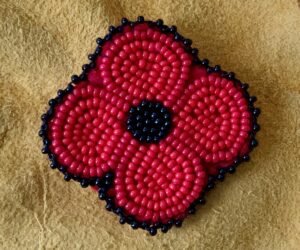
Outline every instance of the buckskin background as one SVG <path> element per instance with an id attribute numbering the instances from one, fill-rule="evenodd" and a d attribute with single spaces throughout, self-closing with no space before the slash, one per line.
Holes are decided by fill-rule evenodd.
<path id="1" fill-rule="evenodd" d="M 0 0 L 0 208 L 0 249 L 7 249 L 169 249 L 299 249 L 300 241 L 299 149 L 300 93 L 300 10 L 298 1 L 237 1 L 156 1 L 152 0 L 142 1 L 128 0 L 124 1 L 108 0 L 99 1 L 43 0 Z M 73 73 L 80 73 L 81 65 L 87 62 L 87 55 L 94 50 L 96 37 L 105 35 L 109 24 L 118 24 L 123 16 L 134 19 L 140 14 L 149 19 L 163 18 L 167 25 L 177 25 L 180 32 L 194 41 L 193 46 L 200 48 L 200 58 L 209 58 L 212 64 L 221 64 L 225 70 L 234 71 L 239 79 L 250 84 L 250 92 L 258 97 L 257 105 L 263 110 L 259 120 L 262 128 L 258 135 L 260 145 L 251 155 L 251 162 L 242 165 L 234 175 L 229 176 L 208 195 L 206 205 L 198 209 L 196 215 L 187 217 L 182 229 L 173 229 L 169 233 L 151 237 L 142 230 L 133 230 L 127 225 L 120 225 L 116 216 L 107 212 L 99 201 L 96 193 L 89 189 L 83 189 L 75 182 L 66 183 L 59 172 L 50 169 L 47 157 L 40 153 L 41 141 L 37 135 L 40 124 L 40 115 L 46 110 L 48 100 L 56 95 L 57 89 L 65 87 Z"/>

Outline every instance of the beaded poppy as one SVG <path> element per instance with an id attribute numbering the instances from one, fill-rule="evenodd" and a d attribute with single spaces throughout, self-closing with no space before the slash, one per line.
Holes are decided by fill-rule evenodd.
<path id="1" fill-rule="evenodd" d="M 179 34 L 175 26 L 168 27 L 160 20 L 152 22 L 139 17 L 135 23 L 123 18 L 120 27 L 110 27 L 108 36 L 96 39 L 98 45 L 94 54 L 89 55 L 90 63 L 83 65 L 83 73 L 79 76 L 75 75 L 71 77 L 72 81 L 65 90 L 59 90 L 56 98 L 49 101 L 50 108 L 42 117 L 43 122 L 39 135 L 43 138 L 44 146 L 41 152 L 49 154 L 52 168 L 58 168 L 64 175 L 65 180 L 73 179 L 80 182 L 82 187 L 93 186 L 98 192 L 99 198 L 107 202 L 106 208 L 120 216 L 120 223 L 130 223 L 133 229 L 142 228 L 155 235 L 159 227 L 165 233 L 174 225 L 179 226 L 188 213 L 195 213 L 195 205 L 204 203 L 203 193 L 214 187 L 214 180 L 223 180 L 226 172 L 233 173 L 240 162 L 249 160 L 249 151 L 258 144 L 255 135 L 259 128 L 257 120 L 260 110 L 253 105 L 257 98 L 247 93 L 248 85 L 237 80 L 232 72 L 221 71 L 220 66 L 210 67 L 206 59 L 202 60 L 198 59 L 198 50 L 191 47 L 192 42 Z"/>

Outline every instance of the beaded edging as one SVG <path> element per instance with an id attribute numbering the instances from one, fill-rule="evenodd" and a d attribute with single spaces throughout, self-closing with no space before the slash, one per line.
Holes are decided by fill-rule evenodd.
<path id="1" fill-rule="evenodd" d="M 107 171 L 101 177 L 85 178 L 79 175 L 69 173 L 66 166 L 60 164 L 55 153 L 51 152 L 50 146 L 53 141 L 49 138 L 49 122 L 54 115 L 56 107 L 62 103 L 64 97 L 73 92 L 76 85 L 88 79 L 88 75 L 96 66 L 96 62 L 104 48 L 105 44 L 110 42 L 116 35 L 122 33 L 125 27 L 129 27 L 133 28 L 141 24 L 146 24 L 150 27 L 157 29 L 163 34 L 171 34 L 175 41 L 182 43 L 185 53 L 191 56 L 192 65 L 197 65 L 206 69 L 208 76 L 219 76 L 234 82 L 234 88 L 240 89 L 243 94 L 243 98 L 247 100 L 248 112 L 252 113 L 251 122 L 252 127 L 249 133 L 249 149 L 245 150 L 250 152 L 258 143 L 255 137 L 260 128 L 257 119 L 260 113 L 260 109 L 254 106 L 254 102 L 257 100 L 255 96 L 250 96 L 248 92 L 248 84 L 242 82 L 235 78 L 235 73 L 223 71 L 219 65 L 211 67 L 207 59 L 200 60 L 198 56 L 198 49 L 191 47 L 192 41 L 185 38 L 177 32 L 176 26 L 167 27 L 160 18 L 157 22 L 146 21 L 140 15 L 134 23 L 122 18 L 121 25 L 116 27 L 112 26 L 109 27 L 109 32 L 103 39 L 97 38 L 97 46 L 94 53 L 88 56 L 90 63 L 82 66 L 82 74 L 71 76 L 71 83 L 63 90 L 58 90 L 57 96 L 49 101 L 49 108 L 47 112 L 41 116 L 42 122 L 41 128 L 39 134 L 43 141 L 42 153 L 47 154 L 51 163 L 50 168 L 57 169 L 63 174 L 66 181 L 74 180 L 80 183 L 82 187 L 93 186 L 98 190 L 99 199 L 106 201 L 106 209 L 120 216 L 120 224 L 129 223 L 133 229 L 141 228 L 148 231 L 151 235 L 155 235 L 158 229 L 165 233 L 174 225 L 180 227 L 185 216 L 175 219 L 171 219 L 166 222 L 139 221 L 133 216 L 127 215 L 123 208 L 116 205 L 110 190 L 114 181 L 115 175 L 111 170 Z M 157 143 L 163 138 L 167 137 L 171 127 L 171 121 L 172 111 L 168 111 L 168 108 L 164 108 L 160 101 L 155 103 L 150 105 L 153 101 L 146 101 L 146 104 L 142 102 L 137 104 L 132 107 L 127 120 L 127 129 L 131 132 L 133 137 L 144 143 Z M 187 213 L 194 214 L 196 205 L 201 205 L 205 204 L 204 194 L 213 188 L 216 181 L 223 181 L 226 173 L 234 173 L 238 165 L 245 161 L 246 162 L 250 160 L 248 152 L 242 156 L 238 156 L 229 167 L 215 168 L 213 172 L 208 174 L 208 178 L 205 185 L 206 187 L 201 191 L 199 196 L 190 204 Z M 144 106 L 156 107 L 156 103 L 158 108 L 153 112 L 152 108 L 143 118 L 142 126 L 143 130 L 146 134 L 141 134 L 136 122 L 139 110 L 143 110 Z M 146 120 L 150 121 L 153 117 L 152 125 L 158 120 L 159 125 L 163 121 L 163 127 L 148 126 Z M 207 161 L 213 163 L 213 159 L 208 157 L 209 153 L 202 151 Z M 159 111 L 163 110 L 161 115 Z M 133 72 L 136 69 L 132 68 Z"/>

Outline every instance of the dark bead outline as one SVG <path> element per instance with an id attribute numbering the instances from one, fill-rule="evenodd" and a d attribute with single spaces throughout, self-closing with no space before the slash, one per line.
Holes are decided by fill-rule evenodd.
<path id="1" fill-rule="evenodd" d="M 125 25 L 129 25 L 133 27 L 137 24 L 146 23 L 153 27 L 156 27 L 165 33 L 174 35 L 174 39 L 183 43 L 185 49 L 192 57 L 192 63 L 195 65 L 201 65 L 207 69 L 208 74 L 217 73 L 221 76 L 233 81 L 236 86 L 240 87 L 243 91 L 244 97 L 248 100 L 249 106 L 249 110 L 252 114 L 252 124 L 253 128 L 250 134 L 250 139 L 249 152 L 258 145 L 256 134 L 260 129 L 260 125 L 256 122 L 261 110 L 253 105 L 257 98 L 249 95 L 248 89 L 249 85 L 238 80 L 233 72 L 224 72 L 218 64 L 211 68 L 207 59 L 200 60 L 198 53 L 198 49 L 191 47 L 192 41 L 179 34 L 176 26 L 166 26 L 162 20 L 152 21 L 146 21 L 143 17 L 139 16 L 137 21 L 131 22 L 126 18 L 122 18 L 121 25 L 115 27 L 110 25 L 109 32 L 104 39 L 96 38 L 97 46 L 94 53 L 87 55 L 91 63 L 83 65 L 81 75 L 72 75 L 71 81 L 64 90 L 59 90 L 56 97 L 49 101 L 49 108 L 47 112 L 41 116 L 42 124 L 38 134 L 42 138 L 43 144 L 42 153 L 47 154 L 50 161 L 50 168 L 57 169 L 64 174 L 64 179 L 67 181 L 73 180 L 79 182 L 83 188 L 90 186 L 97 186 L 99 199 L 106 201 L 106 209 L 114 213 L 120 217 L 120 224 L 128 223 L 135 229 L 140 228 L 149 232 L 150 235 L 156 235 L 158 229 L 165 233 L 173 227 L 171 226 L 181 227 L 183 220 L 176 220 L 172 219 L 165 223 L 159 223 L 153 224 L 145 222 L 138 222 L 131 216 L 125 215 L 121 207 L 115 207 L 112 197 L 108 197 L 107 193 L 113 182 L 113 173 L 109 172 L 101 178 L 96 177 L 91 179 L 83 178 L 66 172 L 66 168 L 58 163 L 54 154 L 50 152 L 49 147 L 50 141 L 47 135 L 48 128 L 47 123 L 53 115 L 55 106 L 62 101 L 63 97 L 73 91 L 75 85 L 81 81 L 85 81 L 88 71 L 96 66 L 95 61 L 101 53 L 103 44 L 112 39 L 114 35 L 121 31 Z M 245 155 L 236 159 L 231 167 L 224 168 L 220 168 L 218 174 L 209 176 L 206 187 L 199 197 L 192 203 L 188 209 L 188 214 L 194 214 L 196 211 L 196 206 L 205 204 L 204 194 L 214 188 L 217 181 L 223 181 L 227 173 L 233 174 L 238 166 L 244 161 L 246 162 L 250 160 L 249 155 Z"/>

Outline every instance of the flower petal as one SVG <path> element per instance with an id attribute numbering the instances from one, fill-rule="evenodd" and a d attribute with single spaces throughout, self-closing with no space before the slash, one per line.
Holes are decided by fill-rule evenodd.
<path id="1" fill-rule="evenodd" d="M 55 155 L 59 164 L 65 167 L 68 173 L 84 178 L 102 177 L 103 173 L 115 168 L 118 164 L 120 160 L 120 155 L 122 155 L 123 145 L 130 137 L 129 132 L 125 133 L 125 123 L 123 118 L 130 107 L 121 103 L 122 108 L 118 108 L 115 100 L 110 93 L 100 85 L 96 85 L 85 82 L 81 82 L 75 86 L 73 91 L 64 97 L 61 103 L 57 104 L 54 111 L 54 116 L 48 123 L 48 137 L 51 141 L 50 148 L 51 152 Z"/>
<path id="2" fill-rule="evenodd" d="M 139 221 L 146 221 L 152 223 L 160 222 L 165 223 L 171 219 L 183 219 L 186 215 L 189 207 L 201 194 L 207 182 L 207 176 L 196 153 L 179 140 L 172 132 L 167 138 L 158 144 L 142 145 L 133 140 L 129 147 L 126 148 L 125 154 L 115 171 L 114 190 L 114 198 L 116 205 L 123 208 L 126 214 L 134 217 Z"/>
<path id="3" fill-rule="evenodd" d="M 219 168 L 230 166 L 239 156 L 243 156 L 249 152 L 249 143 L 253 117 L 248 107 L 248 100 L 244 97 L 244 93 L 240 86 L 232 81 L 222 77 L 218 74 L 208 74 L 203 71 L 198 71 L 201 73 L 196 75 L 186 90 L 183 97 L 172 110 L 178 111 L 178 126 L 181 133 L 185 132 L 189 134 L 192 147 L 196 146 L 195 149 L 201 159 L 205 162 L 204 166 L 208 169 L 209 174 L 216 174 Z"/>
<path id="4" fill-rule="evenodd" d="M 89 73 L 89 80 L 93 82 L 115 87 L 118 86 L 121 90 L 126 92 L 130 101 L 135 105 L 144 99 L 162 101 L 166 107 L 170 107 L 180 96 L 187 83 L 189 77 L 190 67 L 192 63 L 190 54 L 185 51 L 183 43 L 175 40 L 173 34 L 164 34 L 158 28 L 149 26 L 147 23 L 135 25 L 135 27 L 125 26 L 121 34 L 115 34 L 111 41 L 106 42 L 102 49 L 102 51 L 96 62 L 97 68 Z"/>

